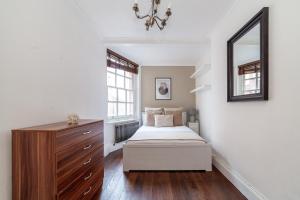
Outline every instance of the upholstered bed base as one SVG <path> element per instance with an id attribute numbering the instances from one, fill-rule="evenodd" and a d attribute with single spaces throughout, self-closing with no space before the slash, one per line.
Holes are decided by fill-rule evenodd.
<path id="1" fill-rule="evenodd" d="M 149 171 L 156 170 L 169 170 L 167 171 L 176 170 L 199 170 L 212 171 L 212 155 L 211 148 L 208 144 L 204 143 L 203 144 L 188 146 L 170 146 L 166 147 L 162 146 L 143 146 L 145 147 L 138 146 L 138 147 L 125 144 L 123 148 L 123 169 L 127 172 L 131 170 L 145 170 Z"/>

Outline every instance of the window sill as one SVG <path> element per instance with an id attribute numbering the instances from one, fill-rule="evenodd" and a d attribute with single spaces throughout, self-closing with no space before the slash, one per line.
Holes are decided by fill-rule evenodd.
<path id="1" fill-rule="evenodd" d="M 106 121 L 105 123 L 107 124 L 111 124 L 124 123 L 134 121 L 140 121 L 137 119 L 133 118 L 129 118 L 127 119 L 111 119 Z"/>

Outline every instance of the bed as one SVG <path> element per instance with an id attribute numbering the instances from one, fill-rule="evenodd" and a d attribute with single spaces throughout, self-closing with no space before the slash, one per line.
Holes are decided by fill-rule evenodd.
<path id="1" fill-rule="evenodd" d="M 169 170 L 167 171 L 176 170 L 199 170 L 212 171 L 212 154 L 210 145 L 205 142 L 205 140 L 186 126 L 164 127 L 159 128 L 147 126 L 141 126 L 138 130 L 123 146 L 123 169 L 127 172 L 131 170 Z"/>

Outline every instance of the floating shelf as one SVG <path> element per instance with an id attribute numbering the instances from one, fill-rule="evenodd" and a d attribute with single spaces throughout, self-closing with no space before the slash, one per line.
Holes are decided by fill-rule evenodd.
<path id="1" fill-rule="evenodd" d="M 203 64 L 203 65 L 199 67 L 199 69 L 194 72 L 190 77 L 191 78 L 196 78 L 199 74 L 200 76 L 200 72 L 202 72 L 206 69 L 209 69 L 211 65 L 209 64 Z"/>
<path id="2" fill-rule="evenodd" d="M 205 84 L 201 85 L 198 87 L 190 91 L 190 93 L 195 93 L 195 92 L 210 88 L 212 86 L 210 85 Z"/>

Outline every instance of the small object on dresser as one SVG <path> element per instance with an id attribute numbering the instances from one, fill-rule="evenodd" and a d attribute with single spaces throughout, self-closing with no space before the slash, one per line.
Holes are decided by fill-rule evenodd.
<path id="1" fill-rule="evenodd" d="M 76 114 L 71 114 L 69 115 L 68 116 L 68 124 L 70 125 L 74 125 L 78 124 L 79 120 L 79 116 Z"/>
<path id="2" fill-rule="evenodd" d="M 194 131 L 195 132 L 199 134 L 199 122 L 195 121 L 197 122 L 188 122 L 188 127 Z"/>

